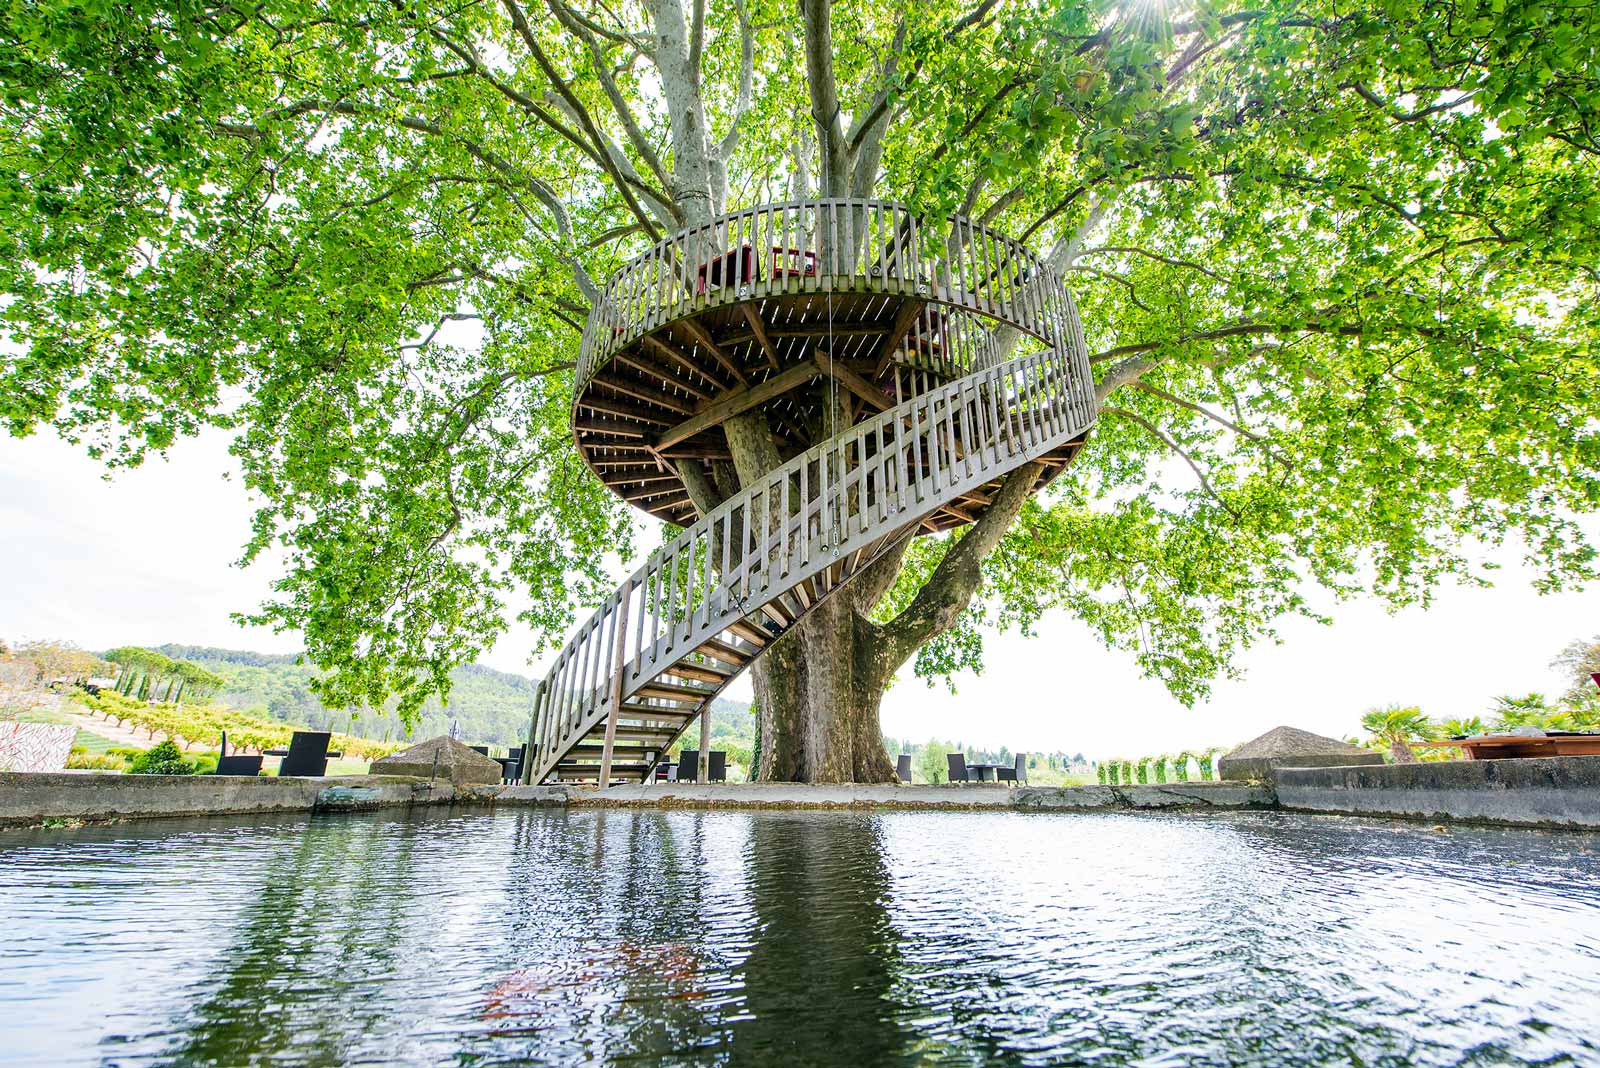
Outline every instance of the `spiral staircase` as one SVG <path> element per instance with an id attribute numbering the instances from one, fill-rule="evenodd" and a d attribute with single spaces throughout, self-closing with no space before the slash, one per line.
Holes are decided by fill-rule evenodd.
<path id="1" fill-rule="evenodd" d="M 1006 475 L 1032 460 L 1042 464 L 1036 490 L 1061 471 L 1084 442 L 1096 415 L 1092 381 L 1076 307 L 1054 271 L 1026 247 L 961 217 L 928 220 L 886 201 L 816 200 L 753 208 L 668 237 L 618 271 L 591 312 L 580 347 L 572 423 L 579 451 L 593 472 L 622 498 L 683 530 L 655 551 L 576 631 L 536 690 L 523 782 L 644 781 L 673 742 L 761 652 L 908 533 L 946 530 L 980 518 Z M 783 463 L 697 519 L 689 488 L 729 480 L 725 421 L 751 411 L 761 414 Z"/>

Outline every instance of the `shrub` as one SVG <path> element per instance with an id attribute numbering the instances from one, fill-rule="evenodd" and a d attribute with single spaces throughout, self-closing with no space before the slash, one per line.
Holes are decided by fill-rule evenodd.
<path id="1" fill-rule="evenodd" d="M 1152 758 L 1152 764 L 1154 775 L 1154 781 L 1157 783 L 1167 783 L 1167 763 L 1170 758 L 1166 755 L 1160 755 Z"/>
<path id="2" fill-rule="evenodd" d="M 64 766 L 69 769 L 82 770 L 100 770 L 121 772 L 127 770 L 127 763 L 121 758 L 108 755 L 99 755 L 78 751 L 70 754 Z"/>
<path id="3" fill-rule="evenodd" d="M 1213 771 L 1213 763 L 1216 755 L 1221 750 L 1213 748 L 1205 751 L 1197 755 L 1201 780 L 1210 780 L 1214 778 Z"/>
<path id="4" fill-rule="evenodd" d="M 1097 777 L 1099 784 L 1105 785 L 1107 781 L 1107 774 L 1108 762 L 1101 762 L 1097 768 Z"/>
<path id="5" fill-rule="evenodd" d="M 176 744 L 167 740 L 136 756 L 131 763 L 130 771 L 135 774 L 178 775 L 194 774 L 194 766 L 184 760 Z"/>
<path id="6" fill-rule="evenodd" d="M 1135 765 L 1135 772 L 1138 784 L 1146 784 L 1149 780 L 1149 769 L 1151 758 L 1147 757 L 1143 757 L 1138 760 Z"/>
<path id="7" fill-rule="evenodd" d="M 1182 751 L 1172 756 L 1172 761 L 1175 781 L 1182 782 L 1188 781 L 1189 775 L 1189 762 L 1192 754 L 1187 751 Z"/>

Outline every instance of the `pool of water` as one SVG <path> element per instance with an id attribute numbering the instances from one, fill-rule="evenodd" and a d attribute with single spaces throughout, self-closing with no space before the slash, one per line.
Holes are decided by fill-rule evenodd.
<path id="1" fill-rule="evenodd" d="M 0 834 L 0 1065 L 321 1065 L 712 1064 L 873 1066 L 892 1064 L 1287 1065 L 1600 1064 L 1600 836 L 1472 829 L 1261 813 L 1198 816 L 975 813 L 600 812 L 527 810 L 514 813 L 159 822 Z"/>

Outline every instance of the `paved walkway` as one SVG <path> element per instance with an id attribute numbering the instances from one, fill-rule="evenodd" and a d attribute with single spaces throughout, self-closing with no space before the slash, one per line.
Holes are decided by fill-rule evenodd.
<path id="1" fill-rule="evenodd" d="M 118 725 L 115 720 L 97 717 L 78 707 L 64 702 L 59 709 L 77 728 L 94 733 L 111 741 L 116 745 L 147 749 L 163 739 L 149 737 L 148 732 L 126 725 Z"/>

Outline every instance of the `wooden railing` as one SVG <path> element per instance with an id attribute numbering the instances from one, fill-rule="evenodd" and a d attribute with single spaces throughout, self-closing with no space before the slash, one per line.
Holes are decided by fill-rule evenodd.
<path id="1" fill-rule="evenodd" d="M 1021 243 L 957 215 L 939 221 L 920 218 L 899 204 L 872 200 L 812 200 L 756 207 L 665 238 L 619 271 L 607 285 L 589 316 L 580 346 L 576 377 L 580 388 L 619 351 L 667 323 L 714 307 L 775 296 L 831 292 L 872 292 L 915 297 L 1010 324 L 1050 346 L 1062 345 L 1069 322 L 1064 291 L 1057 273 Z M 928 324 L 939 331 L 943 377 L 955 377 L 986 365 L 993 343 L 982 323 L 956 313 Z"/>
<path id="2" fill-rule="evenodd" d="M 1093 385 L 1075 305 L 1058 285 L 1048 295 L 1022 278 L 1002 285 L 999 273 L 974 274 L 974 265 L 1004 253 L 1011 264 L 1024 262 L 1023 250 L 1013 242 L 990 250 L 987 230 L 962 231 L 959 248 L 985 250 L 962 256 L 923 254 L 927 231 L 911 223 L 902 248 L 906 285 L 921 285 L 923 267 L 940 266 L 926 283 L 948 294 L 976 294 L 979 278 L 990 279 L 982 301 L 1010 302 L 1005 318 L 1020 315 L 1054 340 L 1054 347 L 976 371 L 882 412 L 798 456 L 712 511 L 657 550 L 586 621 L 560 653 L 537 691 L 530 740 L 530 781 L 543 781 L 571 748 L 603 724 L 610 713 L 734 624 L 753 622 L 775 635 L 790 621 L 786 613 L 763 614 L 778 598 L 812 580 L 841 582 L 866 562 L 855 554 L 879 553 L 904 531 L 946 504 L 1081 436 L 1096 418 Z M 826 202 L 742 214 L 721 225 L 732 235 L 754 220 L 780 221 L 828 207 Z M 887 272 L 892 267 L 884 240 L 869 235 L 893 232 L 887 223 L 876 223 L 853 247 L 861 264 L 868 249 Z M 909 217 L 877 205 L 896 226 Z M 645 288 L 622 287 L 640 302 Z M 648 314 L 668 314 L 665 300 Z M 941 235 L 938 248 L 950 249 L 950 240 Z"/>

